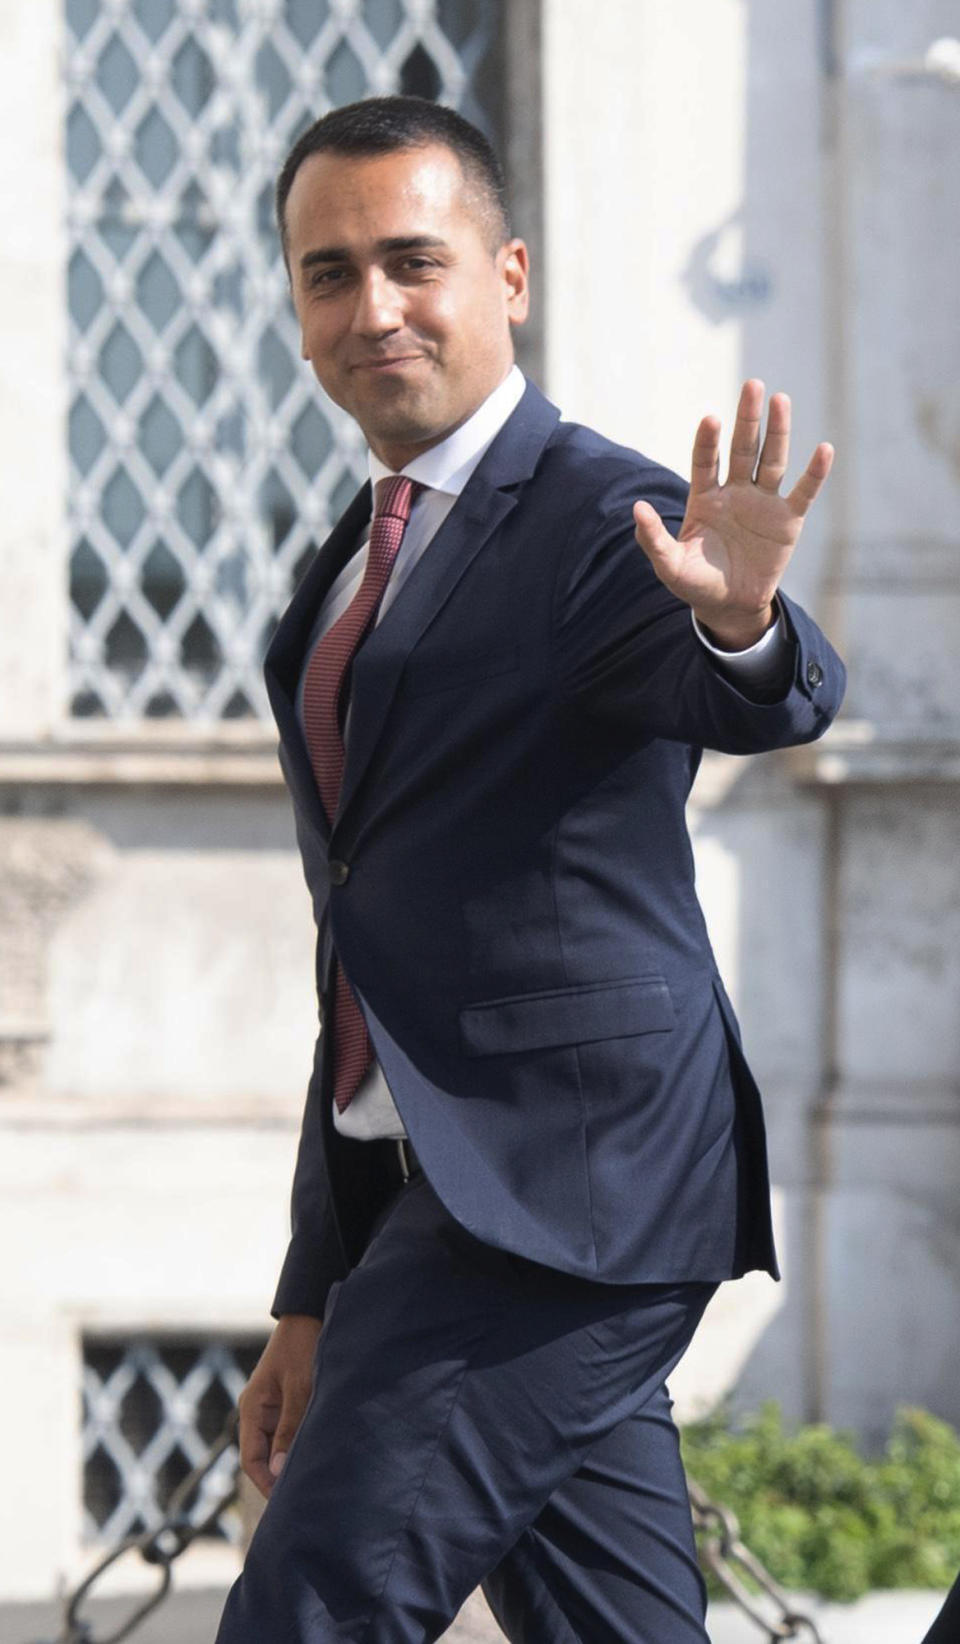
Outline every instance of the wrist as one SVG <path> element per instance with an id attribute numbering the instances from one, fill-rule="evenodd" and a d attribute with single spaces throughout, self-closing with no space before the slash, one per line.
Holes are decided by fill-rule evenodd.
<path id="1" fill-rule="evenodd" d="M 758 642 L 777 620 L 778 613 L 775 605 L 771 602 L 759 612 L 740 612 L 714 611 L 706 612 L 693 608 L 694 617 L 709 641 L 719 649 L 733 652 L 746 650 Z"/>
<path id="2" fill-rule="evenodd" d="M 313 1314 L 283 1313 L 277 1320 L 276 1328 L 284 1333 L 305 1332 L 316 1332 L 322 1324 L 322 1320 Z"/>

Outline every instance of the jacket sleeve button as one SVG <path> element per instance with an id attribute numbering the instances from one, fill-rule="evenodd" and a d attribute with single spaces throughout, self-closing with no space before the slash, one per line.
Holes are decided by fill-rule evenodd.
<path id="1" fill-rule="evenodd" d="M 808 683 L 812 688 L 816 688 L 822 683 L 823 677 L 823 671 L 821 665 L 815 660 L 810 660 L 807 665 L 806 672 L 806 678 Z"/>

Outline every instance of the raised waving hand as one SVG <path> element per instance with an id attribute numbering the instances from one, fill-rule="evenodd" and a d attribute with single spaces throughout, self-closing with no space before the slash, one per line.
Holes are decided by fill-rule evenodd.
<path id="1" fill-rule="evenodd" d="M 788 496 L 779 495 L 789 457 L 790 401 L 785 393 L 771 395 L 762 447 L 761 440 L 765 389 L 761 380 L 749 379 L 741 388 L 725 483 L 719 480 L 720 421 L 711 415 L 701 419 L 693 446 L 691 486 L 685 516 L 677 538 L 670 535 L 656 510 L 647 502 L 634 503 L 636 538 L 662 583 L 687 604 L 718 644 L 731 650 L 745 648 L 757 640 L 774 619 L 773 597 L 797 543 L 806 514 L 833 466 L 833 447 L 820 443 Z"/>

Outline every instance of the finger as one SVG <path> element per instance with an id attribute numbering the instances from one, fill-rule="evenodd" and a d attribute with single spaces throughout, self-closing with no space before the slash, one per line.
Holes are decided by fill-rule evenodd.
<path id="1" fill-rule="evenodd" d="M 636 501 L 633 507 L 636 540 L 649 559 L 656 574 L 660 577 L 669 576 L 677 550 L 677 544 L 664 525 L 657 511 L 648 502 Z"/>
<path id="2" fill-rule="evenodd" d="M 770 398 L 766 433 L 758 462 L 755 482 L 761 489 L 776 494 L 788 466 L 791 417 L 790 397 L 782 393 L 776 393 Z"/>
<path id="3" fill-rule="evenodd" d="M 721 421 L 712 415 L 702 419 L 698 427 L 694 442 L 691 467 L 691 495 L 696 495 L 717 486 L 718 480 Z"/>
<path id="4" fill-rule="evenodd" d="M 764 383 L 758 379 L 750 379 L 743 384 L 740 395 L 731 443 L 728 477 L 728 483 L 752 483 L 758 455 L 764 396 Z"/>
<path id="5" fill-rule="evenodd" d="M 311 1389 L 311 1381 L 289 1374 L 285 1377 L 283 1407 L 270 1450 L 269 1472 L 275 1479 L 281 1471 L 308 1402 Z"/>
<path id="6" fill-rule="evenodd" d="M 279 1406 L 261 1406 L 253 1411 L 245 1411 L 241 1404 L 238 1436 L 241 1467 L 260 1492 L 267 1498 L 271 1492 L 274 1480 L 269 1470 L 269 1458 L 272 1432 L 279 1413 Z"/>
<path id="7" fill-rule="evenodd" d="M 817 447 L 806 469 L 797 482 L 787 499 L 788 504 L 794 514 L 802 518 L 818 495 L 830 472 L 834 458 L 834 448 L 828 442 L 822 442 Z"/>

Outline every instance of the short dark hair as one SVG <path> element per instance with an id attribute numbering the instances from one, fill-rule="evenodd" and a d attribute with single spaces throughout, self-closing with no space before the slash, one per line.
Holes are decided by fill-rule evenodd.
<path id="1" fill-rule="evenodd" d="M 476 189 L 480 211 L 488 218 L 491 240 L 497 247 L 511 236 L 503 168 L 492 146 L 481 131 L 453 109 L 421 97 L 394 95 L 366 99 L 339 107 L 311 124 L 297 139 L 285 159 L 277 181 L 275 198 L 277 221 L 285 259 L 287 253 L 286 202 L 297 171 L 307 157 L 325 151 L 361 157 L 438 144 L 449 148 L 457 157 L 466 178 Z"/>

